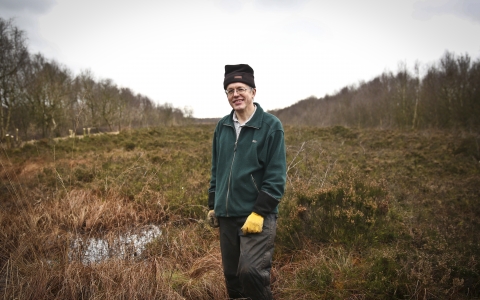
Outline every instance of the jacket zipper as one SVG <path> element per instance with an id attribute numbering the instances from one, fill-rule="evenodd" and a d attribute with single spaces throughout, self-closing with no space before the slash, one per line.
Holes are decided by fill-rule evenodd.
<path id="1" fill-rule="evenodd" d="M 233 129 L 234 133 L 236 137 L 236 139 L 234 147 L 234 152 L 230 168 L 230 170 L 228 182 L 228 186 L 226 198 L 226 214 L 228 218 L 228 203 L 230 190 L 231 184 L 231 179 L 232 175 L 233 165 L 235 159 L 237 147 L 239 136 L 240 135 L 242 131 L 240 131 L 240 133 L 237 138 L 237 136 L 235 127 L 227 124 L 224 125 L 234 128 Z M 259 129 L 259 128 L 252 126 L 244 125 L 244 127 L 249 127 L 257 129 Z M 258 189 L 254 180 L 254 183 L 258 192 Z M 253 180 L 253 175 L 252 178 Z"/>
<path id="2" fill-rule="evenodd" d="M 232 160 L 230 168 L 230 170 L 228 182 L 228 186 L 226 198 L 226 214 L 228 218 L 228 203 L 230 190 L 232 173 L 234 160 L 235 160 L 238 138 L 236 134 L 236 130 L 233 126 L 234 133 L 236 137 L 236 139 L 234 147 L 234 151 Z M 230 126 L 229 124 L 228 126 Z"/>

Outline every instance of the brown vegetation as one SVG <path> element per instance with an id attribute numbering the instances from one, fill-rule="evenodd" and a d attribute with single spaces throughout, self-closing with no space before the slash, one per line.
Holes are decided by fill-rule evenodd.
<path id="1" fill-rule="evenodd" d="M 100 135 L 54 141 L 44 140 L 16 149 L 2 149 L 0 175 L 0 294 L 6 299 L 226 299 L 217 230 L 209 228 L 204 221 L 210 168 L 210 149 L 213 124 L 187 127 L 163 127 L 122 132 L 117 135 Z M 475 299 L 480 296 L 479 241 L 477 232 L 480 228 L 478 200 L 480 196 L 479 135 L 458 132 L 434 131 L 358 130 L 338 126 L 329 128 L 292 127 L 286 126 L 288 175 L 287 192 L 281 202 L 273 270 L 273 291 L 277 299 Z M 102 238 L 111 244 L 121 236 L 149 226 L 159 226 L 162 234 L 149 242 L 141 253 L 132 251 L 122 257 L 114 255 L 96 262 L 84 262 L 85 249 L 73 247 L 77 239 Z"/>
<path id="2" fill-rule="evenodd" d="M 155 106 L 151 100 L 128 89 L 120 89 L 109 79 L 96 81 L 88 71 L 73 78 L 68 69 L 39 55 L 29 55 L 24 36 L 11 22 L 0 19 L 0 37 L 2 41 L 0 75 L 0 143 L 0 294 L 6 299 L 225 299 L 217 230 L 208 227 L 205 221 L 211 154 L 212 120 L 199 120 L 196 126 L 171 126 L 190 123 L 191 112 L 178 110 L 168 104 Z M 427 67 L 423 77 L 417 64 L 413 75 L 403 64 L 397 74 L 385 73 L 370 81 L 347 87 L 332 96 L 306 99 L 288 108 L 272 112 L 285 123 L 288 171 L 287 190 L 280 206 L 272 284 L 276 299 L 478 299 L 480 295 L 480 218 L 480 150 L 479 61 L 472 62 L 468 55 L 457 57 L 448 51 L 438 64 Z M 153 227 L 162 231 L 139 248 L 135 245 L 142 232 Z M 45 137 L 20 148 L 11 148 L 12 137 Z M 93 239 L 107 254 L 88 261 L 87 255 L 99 255 L 89 247 Z M 119 135 L 89 134 L 94 133 L 119 129 Z M 71 138 L 53 139 L 71 133 Z"/>

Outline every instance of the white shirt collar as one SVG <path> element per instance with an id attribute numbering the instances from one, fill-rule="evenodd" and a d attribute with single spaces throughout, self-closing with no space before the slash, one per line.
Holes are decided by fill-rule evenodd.
<path id="1" fill-rule="evenodd" d="M 237 123 L 241 126 L 245 125 L 245 124 L 251 120 L 254 115 L 256 111 L 256 105 L 254 105 L 254 111 L 247 121 L 246 121 L 242 124 L 241 125 L 237 117 L 235 112 L 234 112 L 232 120 Z"/>

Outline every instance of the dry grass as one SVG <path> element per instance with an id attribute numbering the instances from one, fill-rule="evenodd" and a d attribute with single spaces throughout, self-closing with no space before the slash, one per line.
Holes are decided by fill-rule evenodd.
<path id="1" fill-rule="evenodd" d="M 217 231 L 210 228 L 203 222 L 206 210 L 210 163 L 211 125 L 197 127 L 159 128 L 127 132 L 112 136 L 96 136 L 73 140 L 43 141 L 14 150 L 2 150 L 0 176 L 0 293 L 4 299 L 226 299 Z M 446 132 L 412 132 L 355 130 L 339 127 L 322 129 L 287 127 L 288 184 L 286 194 L 281 204 L 271 285 L 276 299 L 476 299 L 480 298 L 479 251 L 480 210 L 477 202 L 480 197 L 479 137 L 473 134 Z M 141 254 L 110 258 L 94 263 L 81 263 L 81 249 L 71 251 L 75 239 L 102 238 L 112 243 L 122 235 L 140 230 L 152 225 L 160 226 L 162 234 L 149 243 Z"/>

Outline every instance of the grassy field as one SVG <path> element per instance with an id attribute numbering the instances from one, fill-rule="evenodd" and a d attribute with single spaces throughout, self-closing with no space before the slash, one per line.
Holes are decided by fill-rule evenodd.
<path id="1" fill-rule="evenodd" d="M 0 294 L 3 299 L 226 299 L 221 263 L 217 230 L 209 228 L 204 221 L 210 172 L 211 139 L 214 125 L 154 128 L 56 141 L 42 140 L 17 149 L 0 149 Z M 281 203 L 272 276 L 272 287 L 276 299 L 480 299 L 480 135 L 465 132 L 360 130 L 341 127 L 323 128 L 286 127 L 288 178 L 286 194 Z M 162 233 L 146 244 L 142 251 L 128 247 L 121 256 L 112 252 L 108 259 L 89 264 L 84 261 L 86 243 L 78 245 L 78 240 L 101 239 L 111 246 L 123 236 L 153 225 L 158 226 Z"/>

